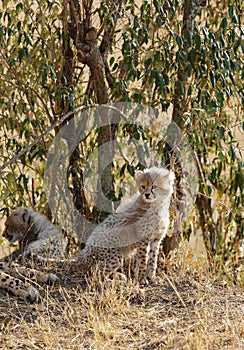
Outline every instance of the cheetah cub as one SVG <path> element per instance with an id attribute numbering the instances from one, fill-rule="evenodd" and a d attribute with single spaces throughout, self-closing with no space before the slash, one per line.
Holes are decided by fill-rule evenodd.
<path id="1" fill-rule="evenodd" d="M 136 173 L 135 178 L 138 189 L 140 194 L 121 204 L 117 212 L 109 216 L 93 230 L 86 243 L 85 247 L 81 252 L 76 262 L 76 268 L 86 272 L 98 262 L 100 268 L 107 276 L 123 266 L 124 259 L 134 256 L 136 263 L 135 274 L 140 280 L 148 277 L 150 280 L 154 280 L 156 275 L 157 261 L 160 244 L 166 235 L 169 224 L 169 207 L 171 198 L 173 191 L 174 173 L 164 168 L 152 167 Z"/>
<path id="2" fill-rule="evenodd" d="M 57 283 L 58 278 L 55 274 L 44 272 L 12 262 L 22 256 L 27 263 L 32 257 L 39 262 L 47 262 L 59 258 L 63 258 L 66 245 L 66 241 L 59 230 L 44 216 L 28 208 L 17 208 L 7 219 L 5 223 L 5 228 L 2 235 L 12 243 L 19 242 L 19 249 L 3 259 L 0 263 L 0 288 L 6 289 L 19 297 L 34 302 L 39 296 L 38 290 L 31 285 L 30 281 L 34 279 L 35 282 L 46 283 Z"/>

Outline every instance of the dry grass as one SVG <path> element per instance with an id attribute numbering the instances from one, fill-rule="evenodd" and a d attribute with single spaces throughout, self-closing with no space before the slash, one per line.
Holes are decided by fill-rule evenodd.
<path id="1" fill-rule="evenodd" d="M 149 349 L 244 349 L 244 298 L 243 291 L 240 287 L 226 284 L 219 276 L 213 276 L 207 271 L 207 266 L 200 261 L 186 263 L 187 259 L 180 258 L 183 262 L 170 262 L 166 269 L 161 262 L 159 272 L 161 279 L 160 283 L 140 287 L 128 282 L 127 286 L 112 282 L 106 285 L 94 280 L 87 284 L 85 280 L 79 276 L 71 276 L 68 271 L 59 271 L 61 278 L 61 286 L 44 286 L 42 290 L 43 299 L 40 303 L 33 305 L 21 301 L 5 292 L 0 290 L 0 349 L 6 350 L 13 349 L 117 349 Z"/>

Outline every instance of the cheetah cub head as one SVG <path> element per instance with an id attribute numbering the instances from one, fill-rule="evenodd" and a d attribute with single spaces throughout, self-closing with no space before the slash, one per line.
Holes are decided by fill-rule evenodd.
<path id="1" fill-rule="evenodd" d="M 13 243 L 20 240 L 24 237 L 27 232 L 30 225 L 30 220 L 31 220 L 29 211 L 25 208 L 18 208 L 8 217 L 5 223 L 5 228 L 3 232 L 2 236 L 6 238 L 9 242 Z"/>
<path id="2" fill-rule="evenodd" d="M 142 171 L 138 171 L 135 176 L 136 181 L 139 191 L 144 202 L 149 203 L 160 201 L 166 197 L 171 196 L 173 191 L 173 185 L 175 176 L 174 173 L 164 168 L 151 167 Z"/>

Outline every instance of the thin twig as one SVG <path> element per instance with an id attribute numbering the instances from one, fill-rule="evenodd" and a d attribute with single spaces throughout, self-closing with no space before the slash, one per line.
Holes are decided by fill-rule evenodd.
<path id="1" fill-rule="evenodd" d="M 184 307 L 187 308 L 186 304 L 185 303 L 179 293 L 176 288 L 172 282 L 164 272 L 162 270 L 162 272 L 164 276 L 170 284 L 177 296 Z"/>

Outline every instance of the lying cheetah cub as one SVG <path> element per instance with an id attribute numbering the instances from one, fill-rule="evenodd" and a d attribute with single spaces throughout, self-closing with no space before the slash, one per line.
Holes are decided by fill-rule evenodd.
<path id="1" fill-rule="evenodd" d="M 153 167 L 136 173 L 135 178 L 139 190 L 139 194 L 121 206 L 118 212 L 110 215 L 100 224 L 96 227 L 87 240 L 85 248 L 81 252 L 76 263 L 76 268 L 88 271 L 97 261 L 102 270 L 107 274 L 114 272 L 121 267 L 125 258 L 135 254 L 136 264 L 136 277 L 142 279 L 147 277 L 153 280 L 156 274 L 157 260 L 160 244 L 166 235 L 169 224 L 169 207 L 171 198 L 173 191 L 174 173 L 162 168 Z"/>
<path id="2" fill-rule="evenodd" d="M 39 213 L 29 208 L 18 208 L 8 217 L 5 223 L 5 228 L 2 235 L 12 243 L 19 241 L 19 250 L 15 251 L 8 257 L 4 260 L 15 260 L 20 255 L 27 259 L 31 256 L 45 259 L 52 259 L 63 258 L 67 243 L 60 231 L 45 217 Z"/>
<path id="3" fill-rule="evenodd" d="M 7 238 L 11 243 L 19 241 L 19 250 L 15 251 L 9 256 L 5 258 L 3 262 L 0 262 L 0 287 L 8 290 L 17 296 L 33 302 L 38 297 L 39 293 L 27 280 L 34 278 L 36 282 L 50 282 L 55 283 L 58 281 L 58 277 L 52 273 L 47 273 L 28 268 L 13 262 L 12 261 L 17 259 L 20 256 L 27 260 L 33 257 L 40 261 L 45 262 L 50 260 L 64 257 L 64 251 L 66 247 L 66 241 L 57 228 L 45 217 L 31 209 L 23 208 L 17 208 L 5 222 L 5 228 L 3 233 L 3 237 Z"/>

